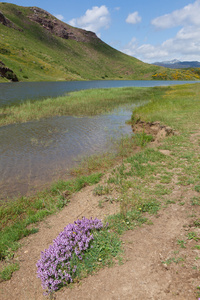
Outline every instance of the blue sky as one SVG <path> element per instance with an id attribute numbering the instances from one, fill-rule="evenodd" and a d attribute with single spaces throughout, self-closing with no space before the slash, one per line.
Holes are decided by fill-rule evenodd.
<path id="1" fill-rule="evenodd" d="M 3 1 L 23 6 L 37 6 L 51 13 L 64 22 L 77 27 L 93 31 L 105 42 L 111 46 L 127 54 L 135 57 L 145 62 L 151 63 L 157 61 L 165 61 L 175 59 L 192 61 L 196 60 L 200 61 L 200 0 L 126 0 L 101 0 L 97 1 L 85 0 L 74 0 L 70 1 L 64 0 L 58 0 L 54 1 L 46 0 L 19 0 L 7 1 Z"/>

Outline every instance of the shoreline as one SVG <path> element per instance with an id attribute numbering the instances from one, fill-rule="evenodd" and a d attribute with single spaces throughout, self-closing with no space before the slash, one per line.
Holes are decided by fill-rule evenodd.
<path id="1" fill-rule="evenodd" d="M 150 88 L 127 87 L 123 88 L 107 88 L 83 90 L 71 92 L 65 96 L 32 101 L 28 100 L 23 103 L 11 106 L 0 108 L 0 126 L 4 126 L 17 123 L 25 123 L 29 121 L 38 120 L 45 118 L 56 116 L 93 116 L 109 112 L 121 105 L 129 104 L 144 98 L 148 96 L 148 91 L 152 89 Z"/>

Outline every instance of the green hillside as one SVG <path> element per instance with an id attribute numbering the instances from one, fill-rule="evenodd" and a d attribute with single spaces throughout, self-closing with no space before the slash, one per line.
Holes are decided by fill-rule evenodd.
<path id="1" fill-rule="evenodd" d="M 9 77 L 1 72 L 0 81 L 7 81 L 12 78 L 12 70 L 19 81 L 31 81 L 86 80 L 109 79 L 200 79 L 195 70 L 191 71 L 180 70 L 177 78 L 172 78 L 176 71 L 144 63 L 135 58 L 124 54 L 114 49 L 99 39 L 94 33 L 90 32 L 70 26 L 62 22 L 44 10 L 34 7 L 23 7 L 1 2 L 0 5 L 0 66 Z"/>

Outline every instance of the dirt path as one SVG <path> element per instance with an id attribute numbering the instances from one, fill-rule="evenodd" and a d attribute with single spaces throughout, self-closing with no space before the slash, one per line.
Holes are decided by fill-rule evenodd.
<path id="1" fill-rule="evenodd" d="M 192 206 L 190 201 L 191 197 L 199 195 L 189 186 L 180 186 L 175 184 L 172 194 L 166 196 L 171 201 L 176 200 L 181 198 L 185 205 L 180 205 L 180 202 L 170 204 L 159 211 L 157 215 L 148 217 L 151 221 L 152 225 L 145 224 L 135 230 L 126 232 L 122 237 L 124 244 L 124 263 L 121 265 L 116 264 L 114 267 L 102 269 L 96 274 L 87 278 L 82 280 L 80 284 L 75 284 L 72 289 L 68 288 L 64 288 L 56 293 L 56 299 L 61 300 L 67 299 L 74 300 L 80 299 L 97 300 L 118 300 L 125 299 L 146 300 L 150 299 L 157 300 L 169 300 L 173 299 L 178 300 L 193 300 L 197 299 L 197 287 L 200 283 L 199 273 L 200 265 L 200 250 L 194 247 L 197 243 L 194 239 L 186 239 L 189 232 L 194 231 L 200 233 L 200 229 L 194 226 L 194 221 L 199 217 L 200 209 L 200 205 Z M 49 217 L 43 222 L 39 224 L 39 232 L 23 240 L 23 245 L 18 251 L 16 255 L 20 263 L 20 270 L 14 273 L 10 281 L 1 283 L 0 299 L 9 300 L 38 300 L 47 299 L 43 294 L 40 280 L 36 275 L 36 263 L 40 256 L 40 252 L 49 246 L 53 240 L 63 229 L 66 225 L 83 216 L 103 218 L 107 215 L 119 211 L 119 207 L 117 203 L 112 203 L 106 202 L 102 209 L 99 205 L 99 201 L 103 196 L 93 196 L 94 185 L 93 187 L 86 187 L 72 198 L 70 204 L 57 214 Z M 180 241 L 187 240 L 187 246 L 180 242 Z"/>
<path id="2" fill-rule="evenodd" d="M 198 276 L 199 272 L 191 267 L 192 256 L 197 256 L 197 250 L 190 250 L 182 249 L 177 244 L 177 239 L 181 239 L 186 233 L 192 221 L 188 216 L 192 209 L 189 203 L 183 206 L 176 204 L 171 204 L 170 206 L 160 211 L 158 216 L 150 217 L 154 225 L 144 225 L 136 230 L 127 232 L 123 237 L 125 253 L 125 262 L 122 266 L 117 265 L 112 268 L 107 268 L 100 271 L 95 275 L 89 277 L 83 280 L 80 285 L 76 285 L 71 289 L 64 289 L 56 293 L 56 299 L 146 299 L 180 299 L 189 300 L 196 299 L 195 293 L 195 289 L 199 284 Z M 83 215 L 87 217 L 94 216 L 101 218 L 110 213 L 116 212 L 118 209 L 116 204 L 108 204 L 103 208 L 99 208 L 98 202 L 99 198 L 93 196 L 92 191 L 93 187 L 87 187 L 82 191 L 75 195 L 69 206 L 56 215 L 50 217 L 44 222 L 40 224 L 40 229 L 38 233 L 23 240 L 23 246 L 17 253 L 21 266 L 20 270 L 14 273 L 10 281 L 1 283 L 1 291 L 2 295 L 1 299 L 10 300 L 45 299 L 41 285 L 40 280 L 36 278 L 36 268 L 35 264 L 40 256 L 40 252 L 44 250 L 67 224 L 82 216 Z M 176 256 L 175 251 L 179 249 L 178 257 L 183 257 L 188 256 L 189 262 L 184 261 L 177 264 L 166 265 L 161 262 Z M 184 201 L 187 201 L 190 196 L 190 192 L 188 190 L 185 194 Z M 175 198 L 181 192 L 185 192 L 178 190 L 174 195 Z"/>

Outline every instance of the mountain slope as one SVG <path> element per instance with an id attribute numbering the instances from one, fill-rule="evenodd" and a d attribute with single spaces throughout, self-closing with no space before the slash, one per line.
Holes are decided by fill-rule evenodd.
<path id="1" fill-rule="evenodd" d="M 165 68 L 143 63 L 135 58 L 124 54 L 114 49 L 99 39 L 94 33 L 90 32 L 70 26 L 62 22 L 47 12 L 37 7 L 24 7 L 6 3 L 0 3 L 0 60 L 8 69 L 13 71 L 19 81 L 35 81 L 70 80 L 120 79 L 147 79 L 158 78 L 155 74 L 166 72 Z M 171 71 L 167 71 L 167 79 L 170 79 Z M 190 79 L 193 79 L 193 73 Z M 0 79 L 2 82 L 3 75 Z"/>

